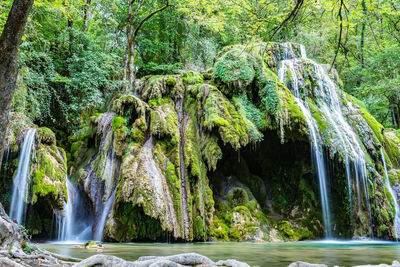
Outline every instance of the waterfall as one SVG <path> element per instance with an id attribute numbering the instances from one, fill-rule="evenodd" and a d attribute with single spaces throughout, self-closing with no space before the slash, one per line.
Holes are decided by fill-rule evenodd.
<path id="1" fill-rule="evenodd" d="M 88 214 L 84 207 L 85 207 L 83 199 L 80 192 L 72 182 L 70 181 L 68 176 L 66 176 L 66 183 L 68 195 L 68 199 L 65 204 L 64 202 L 63 211 L 55 211 L 56 225 L 57 241 L 85 241 L 91 239 L 92 235 L 91 231 L 92 227 L 92 223 L 90 214 Z M 64 160 L 62 153 L 58 151 L 59 156 Z"/>
<path id="2" fill-rule="evenodd" d="M 289 87 L 285 80 L 285 76 L 289 70 L 291 74 L 291 88 L 294 94 L 295 100 L 304 114 L 309 130 L 311 142 L 312 157 L 316 168 L 319 181 L 322 209 L 324 227 L 327 238 L 332 235 L 329 202 L 328 200 L 326 170 L 324 160 L 323 151 L 321 145 L 321 141 L 319 137 L 319 131 L 318 126 L 311 114 L 307 101 L 303 101 L 300 97 L 299 82 L 292 57 L 295 56 L 292 48 L 291 43 L 283 43 L 284 51 L 284 60 L 281 61 L 281 65 L 278 71 L 278 76 L 281 81 L 285 83 L 285 85 Z M 305 50 L 303 47 L 301 50 L 301 56 L 306 58 Z"/>
<path id="3" fill-rule="evenodd" d="M 323 139 L 317 123 L 311 114 L 308 99 L 312 94 L 315 104 L 334 132 L 337 139 L 335 143 L 345 159 L 346 175 L 348 186 L 348 196 L 352 222 L 354 217 L 353 210 L 353 195 L 352 185 L 354 182 L 358 203 L 357 205 L 360 215 L 363 207 L 362 198 L 369 217 L 370 230 L 372 238 L 372 222 L 368 194 L 366 161 L 363 150 L 356 134 L 346 120 L 341 110 L 338 89 L 324 68 L 319 64 L 307 57 L 304 46 L 299 45 L 300 55 L 300 59 L 296 54 L 291 43 L 282 43 L 283 53 L 278 71 L 278 77 L 292 92 L 306 119 L 310 134 L 312 157 L 314 160 L 319 182 L 324 226 L 327 237 L 331 237 L 332 231 L 331 212 L 329 206 L 329 201 L 327 185 L 327 172 L 324 161 L 323 152 Z M 313 71 L 317 87 L 311 92 L 306 92 L 306 87 L 303 76 L 304 66 L 310 66 Z M 303 96 L 299 93 L 303 88 Z M 286 81 L 290 73 L 290 78 Z M 352 178 L 355 178 L 352 184 Z"/>
<path id="4" fill-rule="evenodd" d="M 381 152 L 382 160 L 384 168 L 385 175 L 384 180 L 384 185 L 387 189 L 391 195 L 394 205 L 395 209 L 394 228 L 394 234 L 397 241 L 399 239 L 400 229 L 400 210 L 398 202 L 394 192 L 390 184 L 387 168 L 386 162 L 385 159 L 382 146 L 381 148 Z"/>
<path id="5" fill-rule="evenodd" d="M 33 128 L 28 130 L 25 136 L 20 154 L 18 166 L 16 174 L 13 180 L 12 200 L 10 207 L 10 218 L 17 220 L 18 224 L 22 224 L 25 218 L 27 197 L 28 190 L 28 178 L 30 169 L 31 155 L 34 142 L 35 138 L 36 129 Z"/>
<path id="6" fill-rule="evenodd" d="M 94 240 L 98 241 L 102 241 L 103 234 L 106 221 L 114 203 L 115 199 L 115 195 L 116 187 L 113 191 L 113 192 L 107 200 L 100 218 L 100 221 L 98 222 L 98 226 L 94 234 Z"/>
<path id="7" fill-rule="evenodd" d="M 86 241 L 91 239 L 92 235 L 92 228 L 93 222 L 91 216 L 85 208 L 84 202 L 80 192 L 67 176 L 66 178 L 66 182 L 68 194 L 68 199 L 66 203 L 64 203 L 64 211 L 55 211 L 56 223 L 56 233 L 57 241 Z"/>

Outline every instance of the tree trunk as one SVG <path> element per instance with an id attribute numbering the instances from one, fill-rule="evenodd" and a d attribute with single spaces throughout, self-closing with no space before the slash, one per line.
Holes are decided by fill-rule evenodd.
<path id="1" fill-rule="evenodd" d="M 137 13 L 140 6 L 137 7 L 135 14 L 131 13 L 133 12 L 133 8 L 134 0 L 130 0 L 129 3 L 128 11 L 127 26 L 127 52 L 126 71 L 126 75 L 127 85 L 125 89 L 125 93 L 127 93 L 132 92 L 135 75 L 134 70 L 134 48 L 135 42 L 133 39 L 133 26 L 136 20 Z"/>
<path id="2" fill-rule="evenodd" d="M 130 0 L 128 8 L 127 29 L 127 38 L 128 42 L 127 46 L 128 54 L 127 67 L 126 65 L 127 71 L 127 75 L 128 85 L 125 93 L 129 93 L 133 92 L 136 75 L 134 64 L 135 54 L 135 42 L 139 32 L 145 22 L 158 13 L 161 12 L 170 6 L 169 1 L 165 0 L 165 5 L 159 9 L 155 10 L 142 19 L 137 25 L 136 27 L 134 26 L 136 21 L 138 17 L 138 14 L 145 0 L 139 0 L 135 9 L 135 13 L 133 13 L 133 4 L 136 0 Z"/>
<path id="3" fill-rule="evenodd" d="M 361 62 L 363 69 L 365 65 L 364 62 L 364 50 L 365 34 L 367 10 L 365 0 L 362 0 L 362 4 L 361 2 L 364 17 L 363 20 L 361 28 L 361 37 L 360 46 Z"/>
<path id="4" fill-rule="evenodd" d="M 135 40 L 131 40 L 129 43 L 129 47 L 128 64 L 128 77 L 129 87 L 128 85 L 129 92 L 132 92 L 133 90 L 134 85 L 135 81 L 135 66 L 134 68 L 135 53 L 134 49 L 135 45 Z"/>
<path id="5" fill-rule="evenodd" d="M 29 14 L 33 4 L 34 0 L 14 0 L 13 4 L 3 31 L 0 37 L 0 117 L 0 164 L 1 162 L 4 146 L 5 135 L 9 120 L 9 115 L 11 104 L 15 89 L 18 72 L 17 60 L 18 58 L 18 50 Z"/>
<path id="6" fill-rule="evenodd" d="M 73 21 L 71 17 L 69 15 L 68 17 L 68 24 L 69 40 L 69 56 L 72 57 L 73 53 L 73 41 L 74 37 L 73 30 Z"/>
<path id="7" fill-rule="evenodd" d="M 87 32 L 88 26 L 88 21 L 89 11 L 89 7 L 91 4 L 91 0 L 87 0 L 85 5 L 84 8 L 84 27 L 83 31 L 86 32 Z"/>

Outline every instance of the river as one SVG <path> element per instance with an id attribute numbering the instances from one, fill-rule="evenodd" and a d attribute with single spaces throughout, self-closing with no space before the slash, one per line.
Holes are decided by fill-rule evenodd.
<path id="1" fill-rule="evenodd" d="M 337 265 L 342 266 L 346 266 L 366 264 L 392 263 L 392 260 L 400 260 L 400 243 L 394 242 L 372 241 L 367 241 L 363 242 L 359 241 L 344 242 L 336 241 L 316 241 L 312 242 L 263 243 L 162 243 L 105 243 L 102 250 L 78 248 L 76 244 L 48 243 L 42 243 L 38 245 L 43 248 L 56 253 L 81 258 L 85 258 L 95 254 L 100 253 L 117 256 L 126 260 L 135 261 L 138 257 L 147 255 L 163 256 L 182 253 L 195 252 L 206 256 L 215 261 L 222 259 L 232 258 L 237 260 L 246 262 L 253 266 L 286 266 L 292 262 L 297 261 L 306 261 L 312 263 L 323 263 L 329 266 Z"/>

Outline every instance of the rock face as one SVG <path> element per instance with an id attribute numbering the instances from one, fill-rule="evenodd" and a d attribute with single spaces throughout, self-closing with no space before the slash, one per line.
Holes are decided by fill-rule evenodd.
<path id="1" fill-rule="evenodd" d="M 10 219 L 7 215 L 1 203 L 0 204 L 0 244 L 1 248 L 5 249 L 10 248 L 14 248 L 17 250 L 21 250 L 21 240 L 25 240 L 22 232 L 18 226 L 12 221 Z"/>
<path id="2" fill-rule="evenodd" d="M 216 58 L 214 67 L 209 73 L 183 72 L 178 75 L 146 76 L 136 83 L 135 93 L 115 97 L 109 104 L 108 112 L 82 114 L 80 131 L 69 138 L 70 148 L 59 155 L 54 134 L 47 128 L 39 128 L 32 170 L 33 183 L 29 201 L 33 212 L 26 225 L 34 235 L 50 238 L 52 210 L 62 210 L 67 197 L 65 176 L 68 162 L 70 179 L 85 197 L 85 207 L 93 222 L 92 233 L 101 233 L 99 239 L 122 242 L 145 240 L 181 240 L 270 241 L 311 239 L 323 237 L 325 233 L 319 183 L 313 155 L 314 147 L 310 147 L 309 123 L 298 103 L 299 97 L 308 107 L 310 115 L 319 130 L 323 157 L 328 175 L 326 191 L 329 198 L 333 236 L 343 238 L 370 236 L 393 240 L 395 235 L 393 224 L 396 215 L 393 201 L 384 185 L 384 171 L 382 157 L 386 160 L 391 186 L 398 187 L 400 176 L 400 139 L 397 132 L 382 127 L 360 104 L 358 100 L 340 90 L 340 78 L 330 73 L 337 94 L 339 110 L 354 137 L 347 147 L 343 139 L 351 137 L 341 135 L 319 100 L 323 92 L 317 65 L 303 56 L 302 47 L 297 44 L 259 43 L 250 48 L 239 45 L 223 49 Z M 25 128 L 34 127 L 26 118 L 16 116 L 15 123 L 10 127 L 9 142 L 10 153 L 3 163 L 1 186 L 2 193 L 9 192 L 20 142 Z M 276 74 L 282 65 L 282 60 L 288 56 L 296 58 L 292 69 L 280 80 Z M 355 168 L 362 164 L 347 156 L 349 147 L 358 147 L 366 168 Z M 301 94 L 295 98 L 293 74 L 297 77 L 296 85 Z M 2 194 L 2 201 L 7 204 L 8 195 Z M 104 231 L 95 227 L 105 224 Z M 361 183 L 358 176 L 366 177 Z"/>

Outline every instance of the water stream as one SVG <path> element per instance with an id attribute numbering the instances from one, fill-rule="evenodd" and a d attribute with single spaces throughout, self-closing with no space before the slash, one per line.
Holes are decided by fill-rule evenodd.
<path id="1" fill-rule="evenodd" d="M 33 129 L 29 129 L 25 135 L 20 154 L 19 158 L 18 167 L 16 174 L 13 180 L 12 198 L 10 208 L 9 217 L 16 220 L 19 224 L 23 224 L 25 219 L 28 188 L 28 179 L 30 170 L 30 166 L 32 155 L 32 149 L 34 144 L 36 129 L 32 128 Z"/>
<path id="2" fill-rule="evenodd" d="M 55 211 L 56 219 L 56 235 L 57 241 L 69 242 L 78 241 L 83 241 L 90 240 L 92 236 L 92 222 L 90 214 L 86 211 L 84 203 L 82 194 L 74 184 L 70 181 L 68 176 L 66 176 L 66 183 L 68 195 L 68 199 L 66 203 L 64 203 L 63 211 Z M 58 151 L 60 157 L 64 160 L 62 153 Z"/>
<path id="3" fill-rule="evenodd" d="M 400 210 L 398 202 L 394 192 L 390 184 L 387 167 L 383 151 L 383 149 L 381 146 L 381 152 L 382 160 L 384 168 L 385 175 L 384 180 L 384 186 L 386 187 L 390 194 L 395 208 L 395 216 L 393 225 L 394 229 L 394 232 L 396 240 L 400 239 L 399 238 L 400 230 Z"/>
<path id="4" fill-rule="evenodd" d="M 115 195 L 116 187 L 113 192 L 107 200 L 104 206 L 103 211 L 99 220 L 98 225 L 94 234 L 94 240 L 97 241 L 102 241 L 104 229 L 108 216 L 111 210 L 115 200 Z"/>

